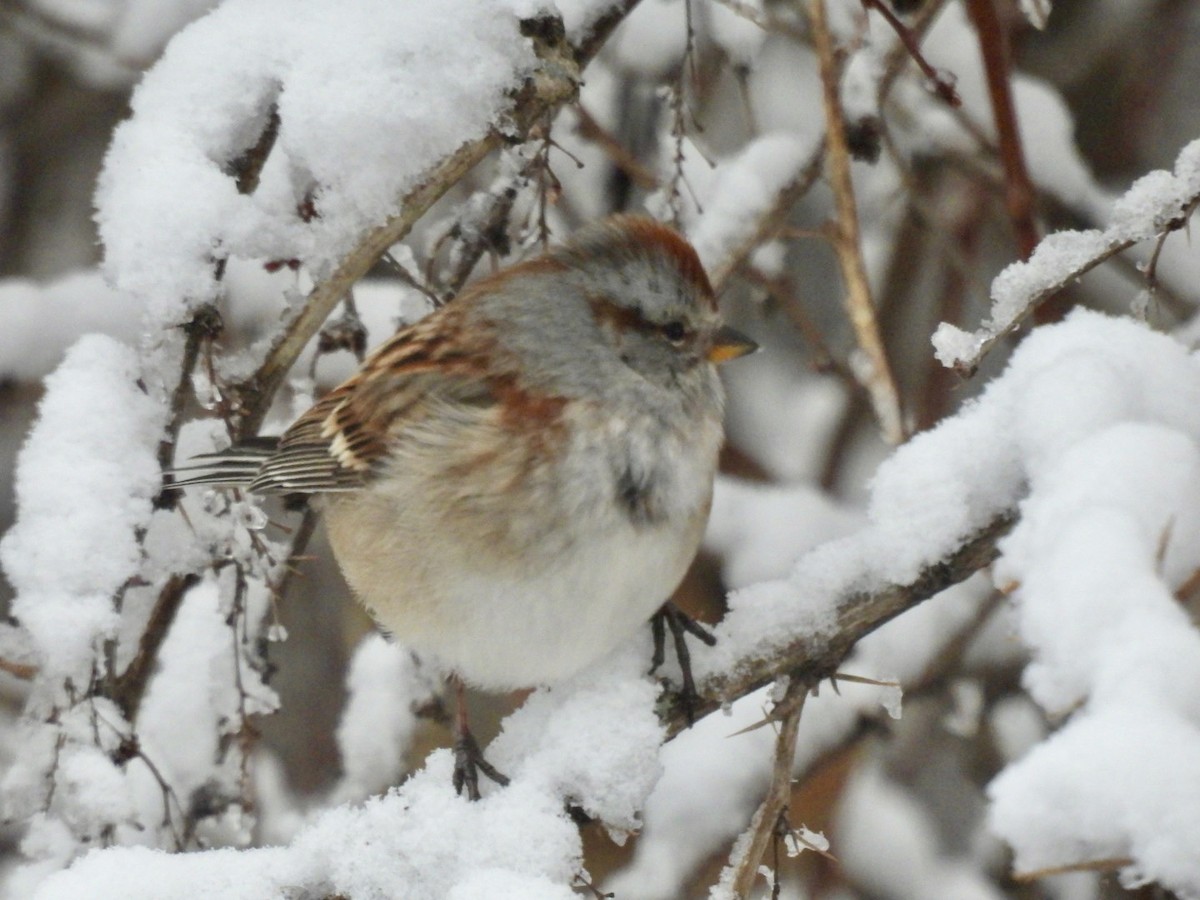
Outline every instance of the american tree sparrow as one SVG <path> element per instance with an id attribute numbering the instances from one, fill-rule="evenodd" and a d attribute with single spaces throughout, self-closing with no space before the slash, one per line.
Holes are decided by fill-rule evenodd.
<path id="1" fill-rule="evenodd" d="M 314 493 L 326 519 L 334 552 L 351 588 L 381 626 L 416 651 L 437 658 L 461 679 L 486 689 L 507 690 L 555 681 L 582 669 L 631 635 L 675 591 L 696 551 L 709 513 L 722 429 L 723 392 L 714 365 L 753 351 L 755 344 L 722 324 L 712 289 L 695 250 L 673 230 L 645 217 L 617 216 L 582 229 L 566 245 L 482 279 L 445 307 L 397 333 L 366 360 L 357 374 L 320 400 L 268 448 L 259 441 L 212 456 L 186 484 L 235 484 L 256 493 Z M 457 787 L 478 796 L 475 766 L 502 783 L 469 736 L 459 690 Z"/>

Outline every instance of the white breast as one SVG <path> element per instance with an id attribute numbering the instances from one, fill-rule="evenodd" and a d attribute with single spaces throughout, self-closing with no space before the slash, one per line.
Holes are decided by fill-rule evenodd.
<path id="1" fill-rule="evenodd" d="M 539 495 L 541 506 L 526 512 L 551 525 L 538 534 L 531 530 L 519 545 L 500 546 L 494 537 L 485 537 L 470 519 L 446 520 L 446 485 L 428 472 L 390 479 L 385 487 L 328 498 L 327 515 L 331 540 L 349 583 L 382 627 L 420 654 L 433 656 L 470 682 L 488 689 L 509 689 L 556 681 L 595 661 L 642 626 L 675 589 L 695 553 L 707 518 L 721 426 L 714 421 L 701 421 L 685 435 L 660 433 L 656 441 L 647 440 L 644 426 L 628 428 L 636 439 L 626 447 L 640 456 L 635 465 L 658 467 L 668 514 L 661 521 L 637 524 L 617 502 L 612 451 L 622 424 L 617 422 L 594 446 L 578 442 L 569 449 L 554 482 L 568 487 Z"/>
<path id="2" fill-rule="evenodd" d="M 629 636 L 667 599 L 682 577 L 696 549 L 689 535 L 662 529 L 638 533 L 626 527 L 611 534 L 587 536 L 575 552 L 565 554 L 551 566 L 539 569 L 519 564 L 510 572 L 459 570 L 448 577 L 437 614 L 417 620 L 402 614 L 396 628 L 397 636 L 419 650 L 432 653 L 472 683 L 491 689 L 509 689 L 556 681 L 593 662 Z"/>

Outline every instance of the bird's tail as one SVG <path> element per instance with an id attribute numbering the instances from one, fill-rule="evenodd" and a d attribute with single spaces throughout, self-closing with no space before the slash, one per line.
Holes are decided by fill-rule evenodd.
<path id="1" fill-rule="evenodd" d="M 165 487 L 172 489 L 203 485 L 242 487 L 249 486 L 260 472 L 264 464 L 278 449 L 278 437 L 254 437 L 222 451 L 198 455 L 191 458 L 187 465 L 167 471 L 172 481 Z"/>

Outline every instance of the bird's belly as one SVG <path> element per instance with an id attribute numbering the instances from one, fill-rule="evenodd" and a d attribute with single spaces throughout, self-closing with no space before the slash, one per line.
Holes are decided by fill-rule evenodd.
<path id="1" fill-rule="evenodd" d="M 701 511 L 683 527 L 641 526 L 614 519 L 547 554 L 535 546 L 521 554 L 495 554 L 480 546 L 466 547 L 453 541 L 430 542 L 381 530 L 374 533 L 394 536 L 372 553 L 338 553 L 339 558 L 357 560 L 343 568 L 349 583 L 383 628 L 420 654 L 431 655 L 470 682 L 486 689 L 504 690 L 557 681 L 595 661 L 636 631 L 676 588 L 697 548 L 704 522 Z M 336 507 L 330 510 L 330 531 L 336 552 L 340 540 Z M 357 526 L 348 538 L 364 532 Z"/>

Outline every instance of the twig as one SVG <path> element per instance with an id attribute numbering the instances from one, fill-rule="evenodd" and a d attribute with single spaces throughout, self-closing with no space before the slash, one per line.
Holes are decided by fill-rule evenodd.
<path id="1" fill-rule="evenodd" d="M 920 69 L 934 93 L 952 107 L 959 107 L 963 103 L 952 82 L 944 73 L 931 65 L 922 54 L 919 44 L 919 37 L 900 20 L 887 5 L 879 0 L 860 0 L 865 10 L 873 9 L 880 14 L 894 31 L 908 54 Z"/>
<path id="2" fill-rule="evenodd" d="M 1161 254 L 1167 239 L 1177 229 L 1169 229 L 1161 232 L 1158 236 L 1150 258 L 1145 267 L 1143 272 L 1146 284 L 1146 289 L 1152 297 L 1157 295 L 1160 287 L 1158 277 L 1158 265 Z M 1184 221 L 1188 220 L 1200 204 L 1200 197 L 1190 199 L 1180 215 Z"/>
<path id="3" fill-rule="evenodd" d="M 0 658 L 0 670 L 12 676 L 22 680 L 32 680 L 38 673 L 39 667 L 35 665 L 16 662 L 4 658 Z"/>
<path id="4" fill-rule="evenodd" d="M 953 210 L 946 225 L 941 226 L 946 240 L 954 243 L 954 253 L 947 256 L 955 263 L 946 265 L 936 303 L 936 321 L 957 324 L 963 321 L 965 302 L 970 287 L 965 260 L 970 261 L 978 253 L 985 206 L 978 190 L 971 184 L 963 189 L 964 197 L 959 209 Z M 954 390 L 958 385 L 958 379 L 939 362 L 935 356 L 929 354 L 924 361 L 923 383 L 917 391 L 916 428 L 921 431 L 936 424 L 949 409 Z"/>
<path id="5" fill-rule="evenodd" d="M 1034 201 L 1036 193 L 1027 170 L 1012 93 L 1010 79 L 1011 64 L 1007 32 L 998 14 L 994 0 L 966 0 L 967 10 L 978 33 L 993 114 L 999 140 L 1000 156 L 1005 175 L 1005 200 L 1016 237 L 1020 258 L 1027 260 L 1033 253 L 1039 239 L 1034 217 Z"/>
<path id="6" fill-rule="evenodd" d="M 898 391 L 880 334 L 860 247 L 857 213 L 850 168 L 850 157 L 839 93 L 837 66 L 831 33 L 828 27 L 824 0 L 808 0 L 815 47 L 819 56 L 826 122 L 826 145 L 828 152 L 828 175 L 837 206 L 834 243 L 846 288 L 844 303 L 856 337 L 857 344 L 864 357 L 864 370 L 859 377 L 867 392 L 885 440 L 898 445 L 905 437 Z"/>
<path id="7" fill-rule="evenodd" d="M 494 185 L 484 192 L 483 208 L 479 209 L 472 201 L 463 205 L 463 210 L 452 227 L 437 241 L 427 269 L 427 280 L 436 284 L 439 295 L 433 300 L 436 308 L 461 291 L 485 251 L 506 255 L 510 246 L 507 230 L 509 220 L 522 186 L 526 184 L 537 159 L 536 155 L 525 161 L 516 175 L 509 177 L 503 187 Z M 449 252 L 446 268 L 435 281 L 432 275 L 436 256 L 444 242 L 452 239 L 457 242 Z"/>
<path id="8" fill-rule="evenodd" d="M 127 721 L 134 722 L 146 687 L 157 662 L 158 654 L 186 594 L 201 578 L 195 573 L 173 574 L 163 586 L 140 639 L 137 653 L 127 668 L 115 681 L 108 695 L 120 708 Z"/>
<path id="9" fill-rule="evenodd" d="M 928 565 L 911 583 L 886 585 L 874 592 L 849 594 L 838 606 L 835 624 L 827 640 L 816 643 L 810 635 L 796 635 L 782 647 L 751 651 L 721 672 L 702 679 L 696 685 L 700 698 L 693 706 L 694 719 L 699 719 L 785 675 L 813 684 L 835 673 L 858 641 L 887 622 L 947 588 L 964 580 L 993 561 L 997 554 L 996 543 L 1014 524 L 1015 514 L 1006 513 L 999 516 L 976 534 L 964 540 L 961 546 L 944 560 Z M 671 694 L 660 700 L 659 716 L 671 738 L 687 728 L 687 719 L 682 704 Z"/>
<path id="10" fill-rule="evenodd" d="M 833 354 L 816 324 L 806 311 L 801 300 L 790 279 L 785 276 L 769 277 L 750 267 L 744 267 L 740 274 L 749 283 L 759 287 L 775 298 L 809 348 L 812 358 L 811 367 L 820 374 L 833 373 L 855 391 L 861 388 L 847 365 Z"/>
<path id="11" fill-rule="evenodd" d="M 739 858 L 730 860 L 733 867 L 732 889 L 734 897 L 748 897 L 758 874 L 759 865 L 767 848 L 775 838 L 779 821 L 785 814 L 791 794 L 792 772 L 797 742 L 798 729 L 805 699 L 811 686 L 809 682 L 792 677 L 780 706 L 785 708 L 776 737 L 772 774 L 766 795 L 752 818 L 748 830 L 735 845 L 735 853 L 740 850 Z"/>
<path id="12" fill-rule="evenodd" d="M 246 195 L 254 193 L 258 187 L 263 167 L 273 148 L 278 136 L 280 121 L 277 104 L 272 104 L 269 111 L 267 122 L 257 141 L 240 156 L 229 164 L 230 173 L 234 175 L 236 187 L 239 193 Z"/>
<path id="13" fill-rule="evenodd" d="M 1136 237 L 1110 243 L 1105 248 L 1083 262 L 1062 273 L 1052 282 L 1028 295 L 1020 311 L 1004 322 L 997 325 L 987 325 L 973 333 L 975 343 L 970 353 L 953 359 L 950 363 L 958 374 L 964 378 L 972 376 L 983 359 L 995 345 L 1017 330 L 1030 315 L 1044 303 L 1075 282 L 1089 271 L 1140 242 Z M 1168 225 L 1168 230 L 1178 230 L 1181 225 Z"/>
<path id="14" fill-rule="evenodd" d="M 549 126 L 539 129 L 544 131 L 541 140 L 541 145 L 533 160 L 537 175 L 538 186 L 536 206 L 538 237 L 543 252 L 548 251 L 550 243 L 550 228 L 547 214 L 549 206 L 557 202 L 562 193 L 562 186 L 560 181 L 551 169 L 549 155 L 552 144 L 549 135 Z"/>
<path id="15" fill-rule="evenodd" d="M 171 464 L 187 400 L 192 394 L 191 380 L 202 347 L 209 347 L 223 329 L 223 323 L 215 305 L 205 304 L 196 309 L 190 321 L 183 325 L 185 341 L 180 368 L 180 377 L 172 394 L 168 424 L 158 446 L 157 459 L 160 469 L 165 472 Z M 258 187 L 263 167 L 277 139 L 280 122 L 277 106 L 272 103 L 266 124 L 255 143 L 240 156 L 229 163 L 227 168 L 234 178 L 237 191 L 244 195 L 253 194 Z M 167 489 L 174 479 L 168 475 L 164 481 L 164 487 L 154 499 L 155 509 L 174 509 L 180 496 L 178 491 Z M 218 281 L 223 278 L 226 260 L 222 259 L 216 265 Z"/>
<path id="16" fill-rule="evenodd" d="M 220 315 L 215 306 L 206 304 L 196 309 L 190 321 L 182 326 L 185 336 L 179 379 L 171 395 L 169 421 L 158 446 L 156 455 L 160 470 L 165 472 L 171 466 L 179 431 L 182 426 L 184 410 L 193 391 L 191 379 L 203 345 L 219 335 L 223 327 Z M 154 499 L 154 508 L 161 510 L 173 509 L 178 502 L 179 492 L 169 488 L 175 478 L 167 475 L 164 479 L 164 487 Z"/>
<path id="17" fill-rule="evenodd" d="M 772 203 L 759 218 L 756 227 L 723 259 L 710 268 L 709 275 L 714 288 L 718 293 L 723 290 L 731 277 L 760 245 L 771 238 L 783 228 L 792 209 L 808 192 L 820 177 L 825 155 L 825 145 L 818 143 L 794 179 L 781 189 Z"/>
<path id="18" fill-rule="evenodd" d="M 599 147 L 614 165 L 642 190 L 651 191 L 658 187 L 658 177 L 630 151 L 597 121 L 582 103 L 577 103 L 574 108 L 578 117 L 577 131 L 581 138 L 591 141 Z"/>
<path id="19" fill-rule="evenodd" d="M 1013 872 L 1013 880 L 1019 883 L 1026 883 L 1057 875 L 1080 872 L 1112 872 L 1133 865 L 1135 861 L 1130 858 L 1120 857 L 1084 861 L 1045 868 L 1026 872 Z"/>

